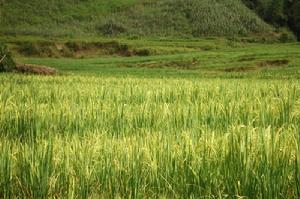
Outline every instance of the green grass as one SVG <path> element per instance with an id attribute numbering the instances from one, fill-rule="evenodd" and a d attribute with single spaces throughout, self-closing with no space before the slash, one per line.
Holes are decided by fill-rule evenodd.
<path id="1" fill-rule="evenodd" d="M 134 48 L 141 48 L 149 49 L 153 54 L 149 56 L 135 56 L 129 57 L 102 55 L 94 55 L 87 59 L 55 58 L 25 58 L 21 56 L 17 60 L 21 62 L 51 66 L 56 68 L 63 73 L 110 76 L 162 77 L 190 77 L 197 78 L 201 77 L 248 78 L 258 78 L 285 79 L 294 78 L 299 79 L 300 75 L 300 57 L 299 55 L 300 47 L 298 43 L 281 44 L 264 44 L 246 43 L 231 41 L 223 39 L 199 40 L 176 40 L 172 41 L 164 40 L 122 40 L 121 38 L 120 42 L 125 43 Z M 276 61 L 285 60 L 288 62 L 282 65 L 266 65 L 260 66 L 265 62 Z M 227 69 L 236 69 L 236 71 L 228 72 Z"/>
<path id="2" fill-rule="evenodd" d="M 50 38 L 59 37 L 84 38 L 88 36 L 113 36 L 120 35 L 133 38 L 138 37 L 178 37 L 182 38 L 218 36 L 253 35 L 263 35 L 271 37 L 276 35 L 271 34 L 274 30 L 245 6 L 240 0 L 229 0 L 225 1 L 191 0 L 186 1 L 180 0 L 141 0 L 143 1 L 131 0 L 122 1 L 118 0 L 106 0 L 102 1 L 90 0 L 69 0 L 65 1 L 53 0 L 49 1 L 45 0 L 32 0 L 29 2 L 22 0 L 13 0 L 1 2 L 0 12 L 1 22 L 0 20 L 1 33 L 8 36 L 17 35 L 28 35 L 48 37 Z"/>

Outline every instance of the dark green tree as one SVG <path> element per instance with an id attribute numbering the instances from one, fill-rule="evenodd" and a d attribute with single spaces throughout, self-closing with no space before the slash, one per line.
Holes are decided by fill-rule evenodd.
<path id="1" fill-rule="evenodd" d="M 243 0 L 244 3 L 251 9 L 252 9 L 265 20 L 269 23 L 273 24 L 277 27 L 287 27 L 290 29 L 297 35 L 298 39 L 300 39 L 300 0 Z"/>
<path id="2" fill-rule="evenodd" d="M 288 18 L 285 12 L 285 1 L 287 0 L 272 0 L 268 8 L 267 13 L 266 20 L 270 22 L 274 25 L 279 26 L 284 26 L 287 24 Z"/>
<path id="3" fill-rule="evenodd" d="M 288 12 L 289 14 L 289 25 L 293 31 L 294 31 L 298 38 L 299 41 L 300 39 L 300 0 L 297 0 L 292 3 L 290 8 Z"/>

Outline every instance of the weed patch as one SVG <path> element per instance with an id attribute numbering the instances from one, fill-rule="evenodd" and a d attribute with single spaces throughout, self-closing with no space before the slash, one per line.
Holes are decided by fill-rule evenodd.
<path id="1" fill-rule="evenodd" d="M 249 66 L 250 67 L 233 67 L 224 69 L 225 72 L 247 72 L 256 70 L 257 68 Z"/>
<path id="2" fill-rule="evenodd" d="M 245 62 L 254 61 L 256 58 L 252 56 L 244 56 L 240 58 L 237 60 L 240 62 Z"/>
<path id="3" fill-rule="evenodd" d="M 289 60 L 283 59 L 281 60 L 267 60 L 259 62 L 254 66 L 250 66 L 234 67 L 224 69 L 223 71 L 228 72 L 248 72 L 257 70 L 265 68 L 274 68 L 284 66 L 288 64 L 289 62 Z M 240 62 L 247 61 L 251 61 L 256 58 L 249 57 L 247 58 L 242 58 L 239 60 Z"/>
<path id="4" fill-rule="evenodd" d="M 157 62 L 153 61 L 150 62 L 140 63 L 136 65 L 128 64 L 121 64 L 120 67 L 128 67 L 130 68 L 136 66 L 134 67 L 147 68 L 170 68 L 184 70 L 193 70 L 197 69 L 198 61 L 193 59 L 194 60 L 188 61 L 190 60 L 182 60 L 163 62 Z"/>
<path id="5" fill-rule="evenodd" d="M 285 59 L 280 59 L 282 60 L 270 60 L 262 61 L 258 63 L 257 62 L 257 66 L 261 68 L 264 67 L 278 67 L 283 66 L 289 64 L 289 60 Z"/>

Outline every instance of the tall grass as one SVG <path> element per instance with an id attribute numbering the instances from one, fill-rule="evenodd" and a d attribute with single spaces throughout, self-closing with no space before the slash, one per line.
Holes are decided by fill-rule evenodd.
<path id="1" fill-rule="evenodd" d="M 74 0 L 59 1 L 55 0 L 50 1 L 44 0 L 32 0 L 29 2 L 22 0 L 4 1 L 0 7 L 1 27 L 1 33 L 8 35 L 28 35 L 68 37 L 84 37 L 92 35 L 113 36 L 120 35 L 134 37 L 138 36 L 157 37 L 165 36 L 170 37 L 181 37 L 179 38 L 206 36 L 240 36 L 262 34 L 266 34 L 270 36 L 273 29 L 257 16 L 254 12 L 250 10 L 239 0 L 216 1 L 198 0 L 144 0 L 140 1 L 134 0 L 109 0 L 96 1 Z"/>
<path id="2" fill-rule="evenodd" d="M 161 79 L 80 77 L 42 77 L 9 75 L 0 75 L 0 127 L 1 131 L 0 152 L 0 198 L 7 198 L 191 198 L 233 198 L 237 197 L 260 198 L 298 198 L 300 194 L 299 187 L 300 181 L 300 134 L 300 89 L 298 80 L 287 81 L 271 80 L 239 80 Z"/>

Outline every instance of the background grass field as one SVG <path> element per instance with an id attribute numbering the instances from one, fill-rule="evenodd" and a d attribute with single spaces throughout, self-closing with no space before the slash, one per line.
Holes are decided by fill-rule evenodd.
<path id="1" fill-rule="evenodd" d="M 29 57 L 20 56 L 18 61 L 34 64 L 45 65 L 57 68 L 63 72 L 74 74 L 81 74 L 99 76 L 115 76 L 158 77 L 185 77 L 189 78 L 210 77 L 243 78 L 248 77 L 257 78 L 282 79 L 299 78 L 299 74 L 300 56 L 299 51 L 300 47 L 298 43 L 276 44 L 263 44 L 239 42 L 224 39 L 180 40 L 162 40 L 121 40 L 118 42 L 126 44 L 131 48 L 136 49 L 146 49 L 151 53 L 146 56 L 121 56 L 117 54 L 103 54 L 103 51 L 96 51 L 95 54 L 88 54 L 87 59 L 85 54 L 80 59 L 66 58 L 47 58 Z"/>

